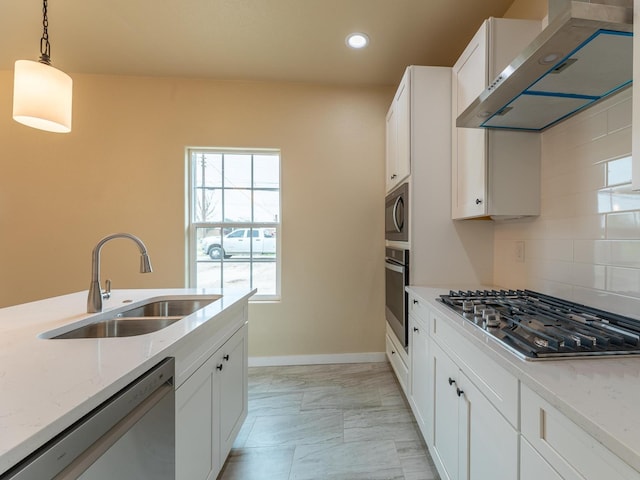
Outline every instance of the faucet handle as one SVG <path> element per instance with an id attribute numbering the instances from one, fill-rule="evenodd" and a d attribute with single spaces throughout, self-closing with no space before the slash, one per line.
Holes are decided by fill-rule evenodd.
<path id="1" fill-rule="evenodd" d="M 105 280 L 106 288 L 102 293 L 102 298 L 107 299 L 109 299 L 111 294 L 111 280 L 109 279 Z"/>

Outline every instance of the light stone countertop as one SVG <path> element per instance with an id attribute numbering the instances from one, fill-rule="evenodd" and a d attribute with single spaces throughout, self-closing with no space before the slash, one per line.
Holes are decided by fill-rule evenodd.
<path id="1" fill-rule="evenodd" d="M 76 322 L 81 322 L 96 314 L 85 314 L 87 297 L 86 291 L 0 309 L 0 475 L 54 436 L 89 412 L 129 383 L 166 357 L 173 356 L 203 342 L 197 338 L 199 334 L 209 335 L 208 341 L 214 345 L 219 330 L 221 338 L 226 333 L 223 321 L 230 316 L 225 314 L 244 305 L 255 291 L 246 289 L 226 293 L 219 300 L 157 332 L 132 337 L 97 339 L 47 339 L 39 337 L 43 333 Z M 161 299 L 174 296 L 219 295 L 219 291 L 211 289 L 145 289 L 141 290 L 113 290 L 109 300 L 105 300 L 103 312 L 126 306 L 132 307 L 149 299 Z M 176 378 L 180 374 L 176 365 Z M 183 369 L 184 376 L 190 373 Z"/>
<path id="2" fill-rule="evenodd" d="M 425 302 L 442 317 L 447 318 L 459 333 L 481 347 L 483 351 L 584 430 L 635 469 L 640 471 L 640 356 L 603 358 L 591 358 L 532 361 L 522 360 L 510 352 L 497 341 L 435 299 L 440 295 L 449 293 L 449 288 L 435 288 L 411 286 L 407 290 Z"/>

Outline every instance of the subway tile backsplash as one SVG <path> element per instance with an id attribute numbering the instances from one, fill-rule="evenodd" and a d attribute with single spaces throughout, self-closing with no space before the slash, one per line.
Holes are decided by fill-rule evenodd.
<path id="1" fill-rule="evenodd" d="M 547 131 L 542 133 L 541 216 L 534 218 L 495 223 L 494 284 L 505 287 L 528 288 L 640 319 L 640 192 L 631 191 L 631 88 Z M 516 257 L 516 242 L 524 242 L 524 261 Z"/>

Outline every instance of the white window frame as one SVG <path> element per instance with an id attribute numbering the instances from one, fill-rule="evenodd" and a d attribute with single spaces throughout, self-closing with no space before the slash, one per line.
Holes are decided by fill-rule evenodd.
<path id="1" fill-rule="evenodd" d="M 186 281 L 188 287 L 197 287 L 197 263 L 198 259 L 197 228 L 203 228 L 232 228 L 273 228 L 276 232 L 276 279 L 275 294 L 255 294 L 249 301 L 279 301 L 281 297 L 281 234 L 282 218 L 281 213 L 282 207 L 281 162 L 281 151 L 277 149 L 249 149 L 206 147 L 188 147 L 185 153 L 186 163 L 186 190 L 185 194 L 186 212 L 186 237 L 185 241 L 187 246 L 186 259 L 187 266 L 186 271 Z M 198 153 L 263 155 L 268 154 L 277 154 L 280 162 L 279 175 L 279 194 L 280 198 L 278 216 L 278 222 L 193 222 L 195 203 L 195 172 L 192 162 L 192 156 L 194 152 Z M 250 258 L 246 263 L 260 263 Z M 224 260 L 222 266 L 224 271 Z"/>

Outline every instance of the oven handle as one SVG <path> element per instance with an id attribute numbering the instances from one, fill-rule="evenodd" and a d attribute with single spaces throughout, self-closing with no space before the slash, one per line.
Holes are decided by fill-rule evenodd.
<path id="1" fill-rule="evenodd" d="M 406 267 L 392 263 L 387 260 L 386 262 L 385 260 L 385 265 L 386 269 L 392 270 L 392 271 L 403 274 L 405 273 L 405 269 Z"/>

